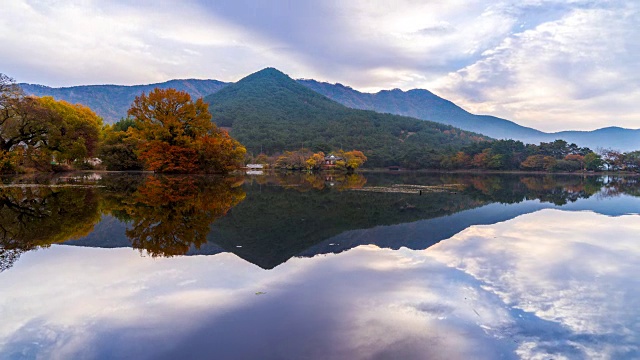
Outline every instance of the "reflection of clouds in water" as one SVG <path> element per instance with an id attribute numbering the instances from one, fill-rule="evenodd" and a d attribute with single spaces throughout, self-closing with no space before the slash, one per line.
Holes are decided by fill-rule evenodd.
<path id="1" fill-rule="evenodd" d="M 608 357 L 636 354 L 640 351 L 638 334 L 640 330 L 637 311 L 640 306 L 640 282 L 634 275 L 640 273 L 640 250 L 636 239 L 640 231 L 640 219 L 634 215 L 611 218 L 588 212 L 572 213 L 553 210 L 545 210 L 492 226 L 480 226 L 469 229 L 429 249 L 429 255 L 464 272 L 483 282 L 483 288 L 498 295 L 509 306 L 521 310 L 560 327 L 546 326 L 533 333 L 520 330 L 522 336 L 527 337 L 518 352 L 526 358 L 559 351 L 569 356 Z"/>
<path id="2" fill-rule="evenodd" d="M 475 279 L 424 257 L 422 253 L 403 249 L 399 251 L 381 250 L 372 246 L 359 248 L 344 254 L 294 259 L 273 270 L 265 271 L 230 254 L 155 259 L 142 257 L 129 249 L 111 250 L 54 246 L 50 249 L 26 254 L 24 259 L 0 278 L 0 287 L 12 296 L 0 298 L 0 354 L 25 354 L 49 358 L 91 358 L 95 357 L 150 358 L 210 354 L 212 350 L 221 358 L 326 358 L 349 359 L 385 358 L 491 358 L 513 352 L 513 346 L 491 336 L 488 329 L 510 323 L 508 311 L 496 305 L 497 298 L 478 289 Z"/>
<path id="3" fill-rule="evenodd" d="M 586 212 L 571 213 L 546 210 L 492 226 L 475 226 L 425 251 L 379 249 L 374 246 L 362 246 L 342 254 L 293 259 L 267 272 L 230 254 L 151 259 L 129 249 L 95 249 L 58 246 L 27 254 L 14 268 L 0 275 L 0 319 L 0 353 L 50 358 L 99 357 L 132 358 L 172 358 L 187 357 L 254 358 L 363 359 L 374 358 L 491 359 L 520 357 L 612 357 L 637 353 L 638 281 L 630 277 L 638 272 L 638 249 L 631 245 L 640 228 L 637 216 L 607 217 Z"/>

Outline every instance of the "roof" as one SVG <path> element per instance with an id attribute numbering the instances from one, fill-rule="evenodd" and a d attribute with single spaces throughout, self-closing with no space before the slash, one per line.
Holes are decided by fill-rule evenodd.
<path id="1" fill-rule="evenodd" d="M 337 156 L 336 156 L 332 154 L 329 155 L 324 157 L 325 160 L 341 160 L 344 158 Z"/>

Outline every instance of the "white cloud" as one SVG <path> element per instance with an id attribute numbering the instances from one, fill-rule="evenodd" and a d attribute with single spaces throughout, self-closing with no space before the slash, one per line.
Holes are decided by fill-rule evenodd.
<path id="1" fill-rule="evenodd" d="M 0 18 L 0 70 L 20 81 L 56 86 L 107 83 L 130 84 L 164 81 L 173 78 L 212 78 L 225 81 L 235 81 L 252 72 L 272 65 L 293 76 L 342 83 L 364 91 L 397 88 L 428 88 L 472 111 L 505 117 L 543 130 L 586 129 L 614 125 L 636 128 L 640 126 L 640 96 L 637 61 L 640 55 L 636 40 L 640 22 L 637 3 L 537 0 L 515 2 L 479 0 L 469 1 L 425 2 L 410 0 L 387 2 L 356 1 L 344 2 L 275 0 L 267 3 L 244 0 L 230 2 L 182 1 L 178 7 L 175 2 L 150 1 L 128 2 L 17 0 L 4 3 Z"/>
<path id="2" fill-rule="evenodd" d="M 254 35 L 249 36 L 238 27 L 217 19 L 202 15 L 202 10 L 195 5 L 171 6 L 140 5 L 136 7 L 127 5 L 65 2 L 42 2 L 34 3 L 23 0 L 5 4 L 0 19 L 0 43 L 3 49 L 3 56 L 0 60 L 2 71 L 14 77 L 19 81 L 42 83 L 55 86 L 101 83 L 133 84 L 160 81 L 178 77 L 223 78 L 220 80 L 235 81 L 239 77 L 260 67 L 272 57 L 269 53 L 269 43 L 262 43 L 260 38 Z"/>
<path id="3" fill-rule="evenodd" d="M 253 358 L 286 357 L 367 359 L 394 355 L 400 358 L 442 357 L 484 359 L 511 358 L 516 347 L 523 358 L 601 357 L 612 358 L 638 353 L 638 325 L 633 312 L 638 308 L 640 285 L 634 275 L 640 271 L 640 251 L 635 244 L 640 227 L 637 214 L 611 217 L 588 212 L 541 211 L 493 225 L 474 226 L 424 251 L 381 249 L 366 245 L 342 253 L 292 259 L 267 272 L 227 252 L 215 255 L 165 258 L 144 258 L 134 249 L 100 249 L 59 245 L 23 254 L 19 262 L 0 276 L 0 286 L 6 294 L 0 298 L 0 352 L 25 354 L 34 358 L 94 358 L 106 354 L 120 358 L 173 358 L 215 348 L 217 357 Z"/>
<path id="4" fill-rule="evenodd" d="M 549 131 L 572 129 L 588 130 L 609 125 L 616 125 L 634 128 L 640 127 L 640 79 L 637 63 L 640 49 L 633 39 L 640 20 L 640 14 L 637 7 L 629 6 L 622 9 L 575 9 L 559 20 L 543 23 L 530 30 L 508 37 L 498 46 L 485 52 L 482 59 L 433 83 L 438 93 L 463 105 L 472 112 L 490 114 L 516 120 L 521 124 Z"/>

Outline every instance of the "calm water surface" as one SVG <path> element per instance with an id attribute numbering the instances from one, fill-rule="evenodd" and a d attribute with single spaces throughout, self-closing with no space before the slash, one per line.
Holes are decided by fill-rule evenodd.
<path id="1" fill-rule="evenodd" d="M 344 176 L 288 174 L 225 178 L 81 173 L 54 177 L 3 178 L 0 194 L 0 358 L 15 359 L 457 359 L 640 359 L 640 187 L 639 178 L 510 175 L 374 174 Z"/>

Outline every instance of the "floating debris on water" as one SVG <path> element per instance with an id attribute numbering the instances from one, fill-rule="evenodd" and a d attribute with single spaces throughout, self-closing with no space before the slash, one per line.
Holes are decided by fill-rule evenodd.
<path id="1" fill-rule="evenodd" d="M 463 190 L 465 186 L 462 184 L 453 184 L 431 185 L 422 185 L 400 184 L 396 184 L 389 186 L 376 186 L 359 188 L 349 189 L 355 191 L 373 192 L 382 193 L 393 193 L 416 194 L 428 193 L 447 192 L 453 192 Z"/>
<path id="2" fill-rule="evenodd" d="M 1 184 L 0 188 L 37 188 L 41 187 L 48 188 L 63 188 L 67 187 L 80 188 L 100 188 L 107 187 L 102 185 L 91 185 L 83 184 L 85 185 L 77 184 Z"/>

